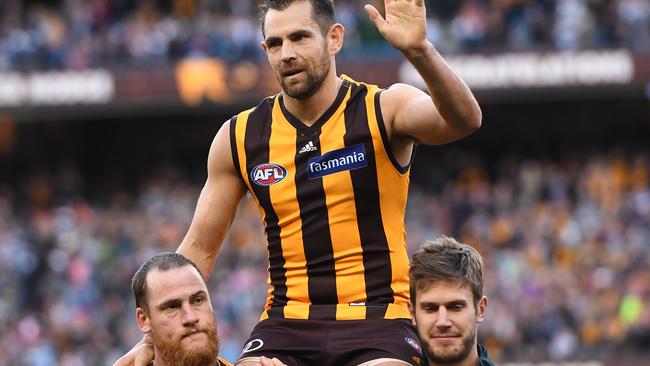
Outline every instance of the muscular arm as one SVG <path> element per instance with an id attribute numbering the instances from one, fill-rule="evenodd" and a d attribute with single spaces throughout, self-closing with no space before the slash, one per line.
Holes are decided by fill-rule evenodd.
<path id="1" fill-rule="evenodd" d="M 192 260 L 198 267 L 205 278 L 209 277 L 215 262 L 218 251 L 232 221 L 238 204 L 245 192 L 245 188 L 234 166 L 230 149 L 229 122 L 225 122 L 212 142 L 208 158 L 208 177 L 199 197 L 193 220 L 187 233 L 176 251 Z"/>
<path id="2" fill-rule="evenodd" d="M 381 94 L 381 105 L 384 119 L 391 141 L 416 141 L 427 144 L 442 144 L 462 138 L 480 127 L 482 116 L 480 108 L 470 90 L 460 77 L 452 71 L 432 44 L 426 40 L 426 14 L 423 0 L 385 0 L 386 18 L 384 19 L 374 7 L 367 5 L 366 9 L 371 19 L 388 42 L 401 52 L 415 68 L 426 83 L 430 96 L 415 87 L 404 84 L 395 84 Z"/>

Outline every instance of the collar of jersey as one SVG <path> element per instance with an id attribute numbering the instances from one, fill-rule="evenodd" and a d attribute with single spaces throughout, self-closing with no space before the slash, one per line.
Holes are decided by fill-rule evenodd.
<path id="1" fill-rule="evenodd" d="M 288 111 L 284 104 L 282 94 L 279 94 L 279 98 L 278 101 L 280 105 L 282 113 L 289 123 L 297 129 L 302 135 L 312 135 L 319 131 L 322 125 L 330 119 L 343 101 L 350 86 L 350 81 L 344 78 L 334 101 L 330 107 L 317 119 L 315 123 L 310 126 L 308 126 Z"/>

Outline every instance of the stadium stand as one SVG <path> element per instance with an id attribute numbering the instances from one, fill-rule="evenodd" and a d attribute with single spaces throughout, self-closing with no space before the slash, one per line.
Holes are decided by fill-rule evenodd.
<path id="1" fill-rule="evenodd" d="M 121 65 L 140 67 L 165 64 L 187 57 L 217 57 L 230 62 L 246 59 L 264 57 L 259 48 L 259 34 L 254 0 L 172 0 L 116 1 L 100 0 L 34 1 L 5 0 L 0 5 L 0 70 L 75 69 Z M 570 0 L 564 1 L 540 0 L 447 0 L 443 1 L 428 1 L 429 39 L 442 51 L 447 53 L 570 50 L 625 47 L 640 52 L 650 52 L 650 3 L 642 0 Z M 336 2 L 338 17 L 347 29 L 346 53 L 376 55 L 380 51 L 391 52 L 366 17 L 362 4 L 369 2 L 381 5 L 381 1 L 344 0 Z"/>
<path id="2" fill-rule="evenodd" d="M 599 357 L 622 351 L 641 351 L 649 341 L 650 251 L 650 154 L 615 151 L 549 160 L 506 155 L 489 168 L 477 155 L 452 151 L 436 159 L 436 168 L 426 172 L 445 184 L 432 186 L 416 174 L 407 215 L 410 251 L 414 251 L 422 240 L 449 233 L 477 246 L 487 260 L 487 292 L 490 297 L 490 315 L 479 333 L 496 360 L 560 360 Z M 2 283 L 0 310 L 0 358 L 11 364 L 42 365 L 107 364 L 140 338 L 133 321 L 133 305 L 127 282 L 140 263 L 155 252 L 174 249 L 187 228 L 201 184 L 189 179 L 181 166 L 161 164 L 133 178 L 133 187 L 109 181 L 90 187 L 78 165 L 66 162 L 55 169 L 30 170 L 14 184 L 3 184 L 0 194 L 0 276 Z M 266 263 L 265 241 L 254 202 L 247 200 L 240 210 L 210 282 L 216 308 L 224 356 L 232 360 L 238 356 L 242 342 L 256 321 L 265 295 Z"/>

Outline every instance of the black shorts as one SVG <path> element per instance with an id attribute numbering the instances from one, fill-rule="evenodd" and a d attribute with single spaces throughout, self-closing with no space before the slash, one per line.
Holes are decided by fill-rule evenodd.
<path id="1" fill-rule="evenodd" d="M 258 323 L 244 347 L 241 358 L 254 357 L 276 357 L 289 366 L 329 366 L 355 366 L 374 359 L 389 358 L 401 360 L 415 366 L 419 365 L 422 357 L 421 348 L 416 330 L 409 319 L 378 319 L 329 321 L 268 318 Z"/>

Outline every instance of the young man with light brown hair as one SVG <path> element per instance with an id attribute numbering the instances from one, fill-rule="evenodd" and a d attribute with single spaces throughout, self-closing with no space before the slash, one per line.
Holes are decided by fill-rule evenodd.
<path id="1" fill-rule="evenodd" d="M 486 348 L 477 343 L 477 327 L 484 319 L 489 299 L 483 294 L 483 263 L 481 255 L 470 245 L 460 243 L 452 238 L 443 236 L 433 241 L 427 242 L 413 254 L 409 275 L 410 279 L 411 309 L 425 354 L 422 365 L 437 366 L 494 366 L 488 356 Z"/>

